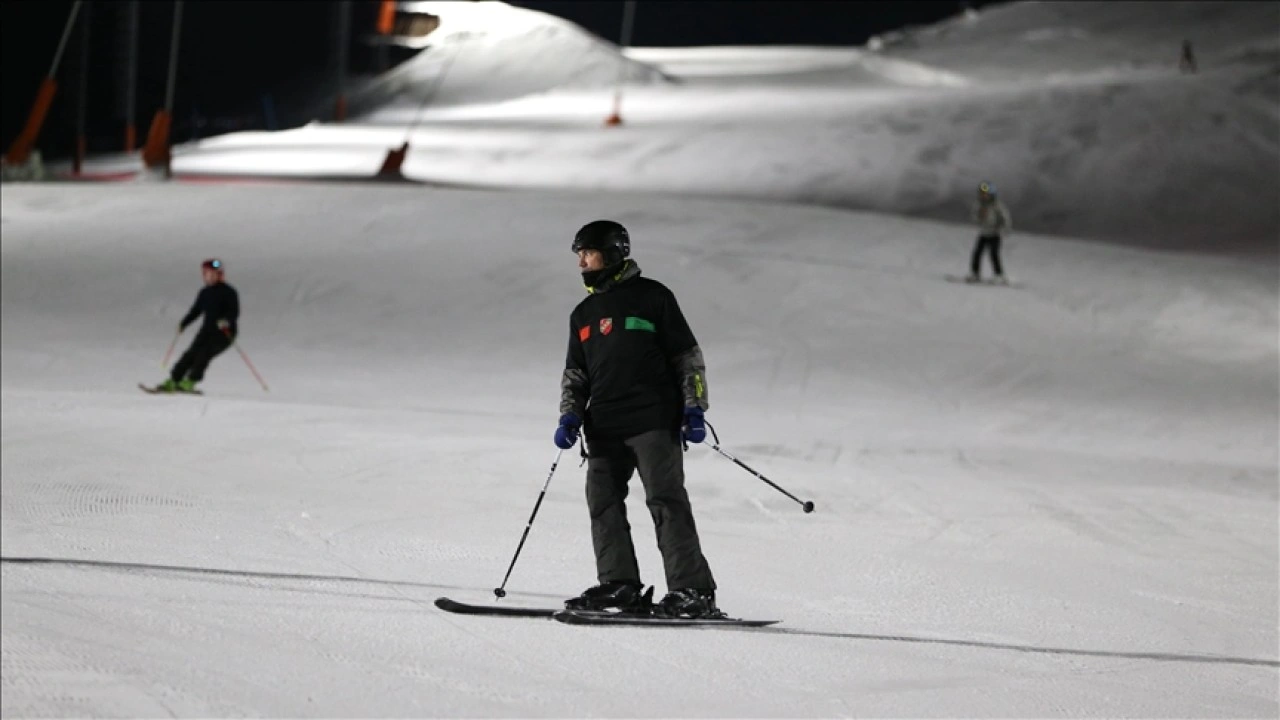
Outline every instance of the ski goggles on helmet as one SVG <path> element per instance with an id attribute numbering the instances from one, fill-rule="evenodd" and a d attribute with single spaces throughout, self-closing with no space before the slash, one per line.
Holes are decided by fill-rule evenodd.
<path id="1" fill-rule="evenodd" d="M 207 259 L 202 264 L 202 268 L 207 269 L 211 269 L 220 271 L 223 270 L 223 264 L 221 260 L 217 259 Z"/>

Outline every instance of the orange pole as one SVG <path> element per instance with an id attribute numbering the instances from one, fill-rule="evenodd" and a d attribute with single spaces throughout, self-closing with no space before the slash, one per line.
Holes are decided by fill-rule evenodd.
<path id="1" fill-rule="evenodd" d="M 611 114 L 605 120 L 605 127 L 613 127 L 623 125 L 623 120 L 621 115 L 622 91 L 623 82 L 625 77 L 626 59 L 624 55 L 620 57 L 618 78 L 613 99 L 613 106 Z M 623 21 L 619 47 L 620 53 L 630 45 L 635 13 L 635 0 L 626 0 L 624 7 Z"/>
<path id="2" fill-rule="evenodd" d="M 169 133 L 170 117 L 168 112 L 162 109 L 157 111 L 152 121 L 146 144 L 143 149 L 143 156 L 144 164 L 149 168 L 167 167 L 169 152 Z"/>
<path id="3" fill-rule="evenodd" d="M 11 145 L 5 157 L 6 162 L 11 165 L 20 165 L 26 162 L 42 127 L 45 118 L 56 93 L 57 84 L 53 77 L 46 77 L 40 87 L 36 98 L 23 130 Z"/>
<path id="4" fill-rule="evenodd" d="M 144 165 L 150 169 L 163 169 L 166 178 L 171 176 L 169 139 L 170 141 L 171 114 L 173 106 L 176 81 L 176 74 L 183 4 L 182 0 L 177 0 L 174 4 L 174 10 L 165 105 L 163 109 L 157 111 L 151 124 L 146 145 L 143 150 Z"/>
<path id="5" fill-rule="evenodd" d="M 180 329 L 174 336 L 162 360 L 161 367 L 166 369 L 168 366 L 168 361 L 182 332 Z"/>
<path id="6" fill-rule="evenodd" d="M 377 25 L 377 30 L 379 34 L 388 35 L 394 30 L 394 26 L 397 2 L 394 0 L 384 0 L 381 4 Z"/>
<path id="7" fill-rule="evenodd" d="M 263 388 L 265 392 L 269 392 L 269 388 L 259 373 L 250 361 L 246 353 L 240 346 L 238 342 L 227 333 L 228 337 L 232 341 L 232 345 L 238 352 L 253 375 L 258 381 Z"/>
<path id="8" fill-rule="evenodd" d="M 613 99 L 613 107 L 611 113 L 605 120 L 605 125 L 611 127 L 621 125 L 623 122 L 620 112 L 621 106 L 621 90 L 616 88 Z"/>
<path id="9" fill-rule="evenodd" d="M 39 89 L 33 106 L 23 130 L 10 147 L 5 156 L 6 164 L 19 165 L 26 163 L 40 131 L 57 89 L 56 74 L 64 51 L 83 0 L 77 0 L 73 5 L 58 46 L 49 72 Z"/>
<path id="10" fill-rule="evenodd" d="M 409 143 L 406 141 L 398 148 L 389 149 L 383 164 L 375 176 L 384 179 L 403 179 L 403 175 L 401 169 L 409 148 Z"/>

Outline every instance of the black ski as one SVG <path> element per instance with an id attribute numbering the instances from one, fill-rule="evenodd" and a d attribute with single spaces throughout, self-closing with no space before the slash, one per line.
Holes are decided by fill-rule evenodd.
<path id="1" fill-rule="evenodd" d="M 171 391 L 163 390 L 158 387 L 147 386 L 142 383 L 138 383 L 138 388 L 149 394 L 190 395 L 203 395 L 203 392 L 199 390 L 192 390 L 188 391 L 180 390 L 175 390 Z"/>
<path id="2" fill-rule="evenodd" d="M 675 618 L 646 615 L 583 612 L 569 610 L 562 610 L 554 613 L 552 617 L 559 622 L 576 625 L 617 625 L 667 627 L 763 627 L 775 624 L 780 620 L 754 620 L 728 617 L 720 618 Z"/>
<path id="3" fill-rule="evenodd" d="M 435 606 L 444 611 L 456 614 L 554 619 L 567 624 L 580 625 L 619 625 L 665 627 L 763 627 L 775 624 L 780 620 L 756 620 L 726 617 L 694 619 L 686 618 L 675 618 L 604 611 L 567 610 L 563 608 L 545 608 L 472 604 L 456 601 L 446 597 L 435 599 Z"/>
<path id="4" fill-rule="evenodd" d="M 1019 289 L 1024 287 L 1021 283 L 1010 281 L 1002 282 L 991 279 L 985 279 L 971 280 L 966 277 L 951 275 L 944 275 L 945 279 L 950 282 L 962 284 L 988 286 L 993 287 L 1006 287 L 1015 289 Z"/>
<path id="5" fill-rule="evenodd" d="M 436 607 L 447 612 L 458 614 L 518 617 L 529 617 L 552 618 L 554 614 L 563 610 L 563 606 L 554 608 L 540 608 L 491 605 L 475 605 L 456 601 L 446 597 L 440 597 L 435 600 Z"/>

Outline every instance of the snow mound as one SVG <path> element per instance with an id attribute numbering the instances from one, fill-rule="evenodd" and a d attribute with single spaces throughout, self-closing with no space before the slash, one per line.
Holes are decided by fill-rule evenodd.
<path id="1" fill-rule="evenodd" d="M 498 101 L 561 88 L 610 88 L 620 81 L 631 83 L 662 82 L 663 75 L 653 68 L 624 56 L 616 46 L 562 18 L 497 2 L 438 2 L 401 3 L 401 9 L 440 17 L 440 26 L 427 37 L 428 45 L 421 53 L 370 82 L 354 94 L 352 102 L 357 121 L 377 123 L 399 121 L 405 109 L 415 110 L 426 103 L 437 107 Z"/>

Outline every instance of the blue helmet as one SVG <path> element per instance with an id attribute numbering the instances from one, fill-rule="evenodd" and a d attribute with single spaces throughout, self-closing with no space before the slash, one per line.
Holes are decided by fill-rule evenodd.
<path id="1" fill-rule="evenodd" d="M 978 192 L 980 196 L 989 196 L 993 198 L 997 195 L 996 187 L 992 184 L 986 181 L 982 181 L 978 186 Z"/>

